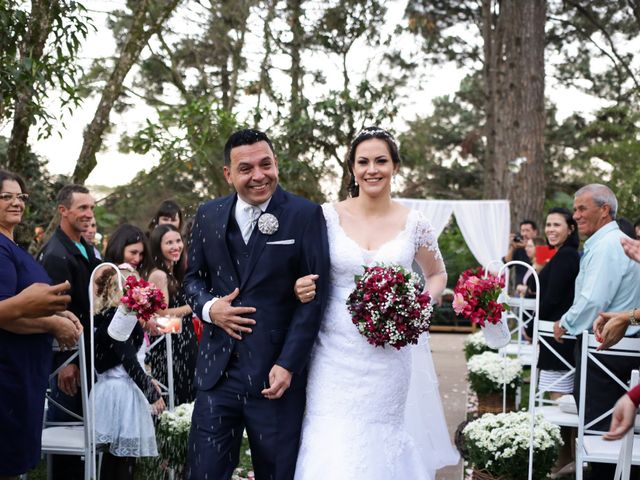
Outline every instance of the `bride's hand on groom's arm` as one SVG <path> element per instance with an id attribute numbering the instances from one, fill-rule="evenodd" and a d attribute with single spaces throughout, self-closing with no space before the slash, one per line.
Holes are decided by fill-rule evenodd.
<path id="1" fill-rule="evenodd" d="M 291 385 L 292 373 L 286 369 L 276 364 L 270 369 L 269 378 L 270 387 L 261 391 L 262 395 L 266 398 L 272 400 L 279 399 Z"/>
<path id="2" fill-rule="evenodd" d="M 253 307 L 235 307 L 231 305 L 233 301 L 239 294 L 239 290 L 237 287 L 233 292 L 228 295 L 221 297 L 211 305 L 209 313 L 212 323 L 222 329 L 230 336 L 238 340 L 242 340 L 241 333 L 251 333 L 250 325 L 255 325 L 255 320 L 243 317 L 240 315 L 253 313 L 257 310 Z"/>
<path id="3" fill-rule="evenodd" d="M 294 286 L 294 292 L 296 296 L 301 303 L 307 303 L 311 301 L 315 298 L 316 292 L 316 281 L 320 276 L 316 274 L 311 274 L 300 278 L 299 277 Z"/>

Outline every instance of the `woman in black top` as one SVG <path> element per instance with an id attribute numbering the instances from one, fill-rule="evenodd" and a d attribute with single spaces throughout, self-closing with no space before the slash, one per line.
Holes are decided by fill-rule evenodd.
<path id="1" fill-rule="evenodd" d="M 569 210 L 559 207 L 554 207 L 548 213 L 545 226 L 545 233 L 549 246 L 557 249 L 555 254 L 539 273 L 540 289 L 540 320 L 557 321 L 570 308 L 574 300 L 575 280 L 578 274 L 580 258 L 578 253 L 579 239 L 576 223 Z M 556 399 L 562 395 L 572 393 L 573 389 L 573 375 L 569 375 L 554 385 L 550 385 L 568 371 L 568 367 L 545 346 L 540 344 L 538 363 L 540 374 L 539 389 L 549 392 L 552 399 Z M 573 366 L 574 362 L 573 354 L 575 341 L 569 340 L 559 343 L 550 337 L 545 337 L 552 347 L 568 362 Z M 530 278 L 528 284 L 531 293 L 535 290 L 535 279 Z M 533 332 L 533 325 L 529 324 L 527 333 L 531 336 Z"/>

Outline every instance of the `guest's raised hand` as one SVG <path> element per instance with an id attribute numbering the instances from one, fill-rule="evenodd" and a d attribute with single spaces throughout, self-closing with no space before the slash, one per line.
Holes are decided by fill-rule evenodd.
<path id="1" fill-rule="evenodd" d="M 315 298 L 316 292 L 316 281 L 320 276 L 316 274 L 311 274 L 297 279 L 294 288 L 294 292 L 296 296 L 301 303 L 307 303 L 311 301 Z"/>
<path id="2" fill-rule="evenodd" d="M 166 408 L 166 405 L 162 397 L 155 402 L 151 405 L 152 414 L 157 415 L 161 414 Z"/>
<path id="3" fill-rule="evenodd" d="M 636 416 L 637 409 L 630 397 L 625 393 L 616 403 L 613 411 L 611 423 L 609 431 L 602 437 L 606 440 L 616 440 L 622 438 L 627 431 L 633 426 Z"/>
<path id="4" fill-rule="evenodd" d="M 73 348 L 77 343 L 78 339 L 82 332 L 82 327 L 79 321 L 73 313 L 65 311 L 50 317 L 52 324 L 50 331 L 57 341 L 61 349 Z"/>
<path id="5" fill-rule="evenodd" d="M 224 330 L 230 336 L 238 340 L 242 340 L 241 333 L 252 333 L 250 325 L 255 325 L 255 320 L 243 317 L 242 315 L 253 313 L 257 310 L 253 307 L 236 307 L 232 306 L 232 302 L 240 293 L 237 287 L 233 292 L 216 300 L 210 308 L 209 314 L 213 324 Z"/>
<path id="6" fill-rule="evenodd" d="M 292 379 L 292 373 L 286 369 L 278 365 L 274 365 L 270 371 L 269 376 L 270 387 L 261 391 L 263 396 L 268 399 L 273 400 L 281 398 L 282 396 L 289 387 Z"/>
<path id="7" fill-rule="evenodd" d="M 596 338 L 601 343 L 596 350 L 604 350 L 619 342 L 623 338 L 630 323 L 629 312 L 601 312 L 594 323 L 593 328 Z"/>
<path id="8" fill-rule="evenodd" d="M 34 283 L 20 292 L 18 296 L 22 301 L 24 306 L 23 308 L 25 317 L 40 317 L 52 315 L 66 309 L 66 305 L 71 301 L 71 297 L 63 293 L 70 289 L 70 283 L 66 280 L 65 282 L 52 286 L 42 283 Z"/>
<path id="9" fill-rule="evenodd" d="M 143 324 L 143 329 L 149 333 L 150 335 L 157 336 L 164 334 L 157 321 L 157 316 L 155 315 Z"/>
<path id="10" fill-rule="evenodd" d="M 555 340 L 559 343 L 564 343 L 562 336 L 566 334 L 568 332 L 560 325 L 560 321 L 556 321 L 555 323 L 554 321 L 553 332 Z"/>
<path id="11" fill-rule="evenodd" d="M 626 237 L 622 237 L 620 240 L 626 255 L 633 260 L 640 263 L 640 240 L 636 240 Z"/>

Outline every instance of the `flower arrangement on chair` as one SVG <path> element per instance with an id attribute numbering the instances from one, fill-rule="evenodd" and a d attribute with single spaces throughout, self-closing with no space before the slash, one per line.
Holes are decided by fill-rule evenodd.
<path id="1" fill-rule="evenodd" d="M 453 309 L 456 313 L 468 319 L 475 325 L 480 325 L 486 341 L 491 348 L 499 348 L 508 344 L 511 339 L 509 328 L 504 314 L 508 309 L 508 304 L 499 301 L 504 287 L 504 278 L 497 276 L 479 267 L 475 269 L 468 269 L 461 274 L 454 289 Z"/>

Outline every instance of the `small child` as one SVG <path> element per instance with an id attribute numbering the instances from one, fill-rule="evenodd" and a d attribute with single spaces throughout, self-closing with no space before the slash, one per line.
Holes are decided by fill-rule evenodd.
<path id="1" fill-rule="evenodd" d="M 151 412 L 158 415 L 166 408 L 158 387 L 144 369 L 144 359 L 147 347 L 141 322 L 137 323 L 131 335 L 126 341 L 120 342 L 113 339 L 107 334 L 107 329 L 122 296 L 114 269 L 106 268 L 96 281 L 95 346 L 96 344 L 95 367 L 98 374 L 96 383 L 91 393 L 95 400 L 95 419 L 96 439 L 98 444 L 109 444 L 109 452 L 104 454 L 102 463 L 101 476 L 104 480 L 125 480 L 134 478 L 135 458 L 158 455 L 154 427 Z M 135 271 L 121 270 L 124 276 L 137 275 Z"/>

